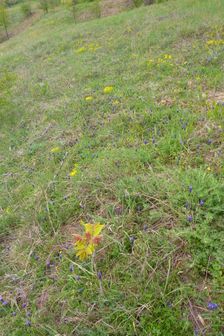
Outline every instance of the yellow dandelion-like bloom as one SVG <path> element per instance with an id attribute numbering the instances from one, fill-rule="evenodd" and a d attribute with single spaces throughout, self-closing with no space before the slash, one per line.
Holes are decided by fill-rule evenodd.
<path id="1" fill-rule="evenodd" d="M 168 54 L 165 54 L 164 57 L 164 59 L 172 59 L 172 55 Z"/>
<path id="2" fill-rule="evenodd" d="M 104 88 L 103 92 L 106 94 L 108 94 L 112 92 L 113 90 L 113 86 L 108 86 Z"/>
<path id="3" fill-rule="evenodd" d="M 78 166 L 78 164 L 74 164 L 73 169 L 70 171 L 69 176 L 72 177 L 76 176 L 78 172 L 78 168 L 77 170 Z"/>
<path id="4" fill-rule="evenodd" d="M 61 148 L 59 147 L 55 147 L 51 149 L 51 153 L 59 153 L 61 150 Z"/>
<path id="5" fill-rule="evenodd" d="M 78 170 L 74 169 L 69 173 L 70 177 L 74 177 L 77 173 L 77 171 Z"/>
<path id="6" fill-rule="evenodd" d="M 88 102 L 92 101 L 93 100 L 93 96 L 88 96 L 84 98 L 86 99 L 85 100 Z"/>
<path id="7" fill-rule="evenodd" d="M 211 171 L 211 167 L 207 167 L 207 171 L 211 172 L 209 171 Z"/>

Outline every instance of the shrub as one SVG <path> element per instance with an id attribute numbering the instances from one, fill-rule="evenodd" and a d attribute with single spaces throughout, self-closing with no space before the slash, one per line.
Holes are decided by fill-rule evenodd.
<path id="1" fill-rule="evenodd" d="M 21 11 L 25 17 L 28 17 L 32 15 L 31 5 L 28 3 L 23 3 L 21 6 Z"/>

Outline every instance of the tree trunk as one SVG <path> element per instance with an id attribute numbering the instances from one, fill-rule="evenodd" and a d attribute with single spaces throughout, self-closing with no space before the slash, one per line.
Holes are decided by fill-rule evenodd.
<path id="1" fill-rule="evenodd" d="M 8 29 L 7 28 L 7 24 L 4 16 L 3 19 L 3 23 L 6 34 L 8 40 L 9 38 Z"/>

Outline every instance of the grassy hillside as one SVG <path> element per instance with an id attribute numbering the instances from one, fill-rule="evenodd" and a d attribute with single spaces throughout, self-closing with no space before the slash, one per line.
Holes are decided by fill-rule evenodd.
<path id="1" fill-rule="evenodd" d="M 0 334 L 6 336 L 50 335 L 127 336 L 182 336 L 199 335 L 224 336 L 223 304 L 224 188 L 223 177 L 224 141 L 224 28 L 223 24 L 224 2 L 219 0 L 181 0 L 140 8 L 112 17 L 75 24 L 69 12 L 62 9 L 48 14 L 25 31 L 0 45 L 0 203 L 1 261 Z M 82 262 L 75 256 L 73 234 L 82 232 L 81 221 L 104 224 L 103 239 L 94 256 Z M 105 87 L 112 87 L 109 93 L 104 92 Z M 77 173 L 71 174 L 75 164 Z"/>

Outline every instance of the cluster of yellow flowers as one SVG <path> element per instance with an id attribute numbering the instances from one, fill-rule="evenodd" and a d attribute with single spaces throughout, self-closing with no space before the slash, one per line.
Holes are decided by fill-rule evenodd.
<path id="1" fill-rule="evenodd" d="M 85 231 L 83 235 L 77 235 L 79 234 L 74 235 L 75 241 L 75 245 L 74 245 L 76 253 L 76 255 L 80 260 L 84 260 L 86 259 L 93 254 L 96 248 L 99 244 L 101 240 L 101 238 L 100 234 L 102 230 L 105 226 L 99 223 L 94 224 L 86 223 L 81 223 L 84 227 Z"/>
<path id="2" fill-rule="evenodd" d="M 83 46 L 77 49 L 76 52 L 77 53 L 83 53 L 88 51 L 93 52 L 94 52 L 100 48 L 100 45 L 99 44 L 95 44 L 91 43 L 92 44 L 88 44 L 85 46 Z"/>
<path id="3" fill-rule="evenodd" d="M 74 164 L 74 166 L 72 170 L 70 171 L 69 175 L 70 177 L 74 177 L 78 172 L 77 167 L 78 169 L 78 164 Z"/>
<path id="4" fill-rule="evenodd" d="M 168 54 L 164 54 L 164 55 L 156 59 L 149 59 L 148 61 L 148 65 L 152 65 L 167 64 L 174 65 L 170 62 L 172 58 L 172 55 Z"/>
<path id="5" fill-rule="evenodd" d="M 215 46 L 224 45 L 224 40 L 220 40 L 222 39 L 218 40 L 208 40 L 206 43 L 207 46 Z"/>

